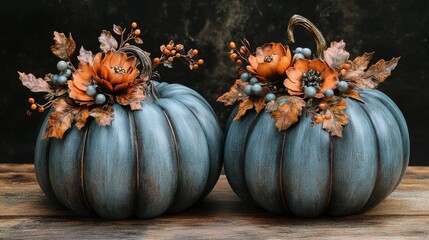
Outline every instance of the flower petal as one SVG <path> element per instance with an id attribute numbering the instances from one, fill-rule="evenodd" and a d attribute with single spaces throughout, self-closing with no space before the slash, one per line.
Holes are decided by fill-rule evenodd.
<path id="1" fill-rule="evenodd" d="M 320 59 L 315 59 L 311 61 L 309 65 L 309 68 L 314 70 L 318 72 L 324 71 L 322 70 L 328 67 L 326 63 Z"/>
<path id="2" fill-rule="evenodd" d="M 127 59 L 126 57 L 126 61 L 122 64 L 122 67 L 126 70 L 124 71 L 128 72 L 129 68 L 134 68 L 132 69 L 136 68 L 136 63 L 137 59 L 134 57 L 128 57 Z"/>
<path id="3" fill-rule="evenodd" d="M 293 65 L 293 67 L 300 71 L 302 73 L 309 72 L 307 71 L 311 68 L 309 68 L 310 61 L 305 59 L 298 59 L 298 61 L 297 59 Z"/>
<path id="4" fill-rule="evenodd" d="M 291 95 L 302 95 L 305 93 L 302 91 L 296 91 L 288 90 L 288 93 Z"/>
<path id="5" fill-rule="evenodd" d="M 102 61 L 101 64 L 101 71 L 103 71 L 103 66 L 110 66 L 110 64 L 111 58 L 113 53 L 112 50 L 108 50 L 110 51 L 106 52 L 105 56 Z"/>
<path id="6" fill-rule="evenodd" d="M 280 43 L 273 43 L 272 50 L 273 48 L 273 52 L 276 56 L 277 55 L 281 57 L 286 56 L 287 54 L 285 47 Z"/>
<path id="7" fill-rule="evenodd" d="M 297 92 L 302 92 L 302 88 L 300 84 L 301 83 L 293 82 L 288 78 L 286 79 L 285 79 L 283 83 L 285 87 L 289 90 Z"/>
<path id="8" fill-rule="evenodd" d="M 101 83 L 100 87 L 101 87 L 103 91 L 109 92 L 113 92 L 113 86 L 107 81 L 103 79 L 102 78 Z"/>
<path id="9" fill-rule="evenodd" d="M 338 74 L 334 69 L 330 68 L 325 68 L 321 73 L 321 78 L 322 76 L 323 80 L 321 88 L 318 92 L 320 93 L 324 93 L 327 89 L 334 89 L 339 80 L 338 78 Z"/>
<path id="10" fill-rule="evenodd" d="M 94 58 L 93 61 L 93 68 L 94 72 L 98 75 L 100 75 L 101 71 L 101 65 L 102 57 L 102 53 L 97 53 Z"/>
<path id="11" fill-rule="evenodd" d="M 74 81 L 71 81 L 71 80 L 67 82 L 68 86 L 69 89 L 71 90 L 69 94 L 69 97 L 78 101 L 89 101 L 93 100 L 93 98 L 87 95 L 86 92 L 81 90 L 75 86 Z"/>
<path id="12" fill-rule="evenodd" d="M 120 84 L 119 84 L 114 87 L 114 88 L 115 93 L 116 91 L 120 91 L 125 89 L 128 88 L 129 84 L 130 83 L 122 83 Z"/>
<path id="13" fill-rule="evenodd" d="M 286 72 L 288 79 L 290 79 L 290 81 L 296 84 L 301 88 L 302 80 L 302 72 L 295 68 L 295 67 L 291 67 L 287 69 Z"/>
<path id="14" fill-rule="evenodd" d="M 91 86 L 91 75 L 90 75 L 82 70 L 83 69 L 77 69 L 73 74 L 73 79 L 74 85 L 78 88 L 83 91 L 86 91 L 86 89 L 90 84 Z"/>
<path id="15" fill-rule="evenodd" d="M 101 70 L 101 76 L 100 74 L 101 79 L 108 79 L 109 73 L 110 71 L 114 71 L 107 66 L 109 65 L 104 65 L 103 63 Z"/>
<path id="16" fill-rule="evenodd" d="M 278 61 L 279 61 L 278 56 L 272 56 L 278 58 L 274 58 L 273 61 L 269 62 L 261 63 L 258 65 L 257 71 L 258 75 L 268 80 L 273 79 L 273 77 L 275 77 L 277 73 L 277 69 Z"/>
<path id="17" fill-rule="evenodd" d="M 277 72 L 280 76 L 284 76 L 286 73 L 286 71 L 290 65 L 291 61 L 291 59 L 286 57 L 287 56 L 282 56 L 277 66 Z"/>
<path id="18" fill-rule="evenodd" d="M 111 58 L 109 66 L 116 66 L 116 65 L 120 66 L 121 61 L 122 57 L 123 57 L 121 53 L 117 52 L 113 53 Z"/>
<path id="19" fill-rule="evenodd" d="M 251 67 L 252 68 L 255 70 L 256 70 L 258 66 L 258 62 L 255 56 L 251 55 L 248 59 Z"/>

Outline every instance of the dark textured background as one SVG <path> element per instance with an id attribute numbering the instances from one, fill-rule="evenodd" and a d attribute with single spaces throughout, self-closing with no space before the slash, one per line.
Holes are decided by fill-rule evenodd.
<path id="1" fill-rule="evenodd" d="M 268 41 L 277 41 L 286 42 L 285 28 L 290 17 L 295 13 L 305 16 L 314 22 L 323 33 L 328 42 L 343 39 L 348 43 L 348 49 L 353 57 L 368 51 L 376 51 L 375 59 L 390 59 L 395 56 L 402 56 L 399 66 L 387 80 L 379 88 L 392 98 L 403 112 L 408 123 L 411 137 L 411 165 L 429 165 L 429 160 L 426 155 L 429 138 L 428 124 L 429 116 L 429 63 L 427 56 L 429 49 L 429 2 L 403 0 L 397 1 L 385 0 L 363 1 L 352 0 L 286 1 L 225 0 L 139 1 L 110 0 L 100 1 L 89 0 L 79 1 L 54 0 L 22 1 L 2 0 L 0 11 L 0 62 L 1 77 L 0 84 L 0 162 L 32 162 L 34 145 L 39 125 L 43 116 L 39 114 L 27 117 L 25 113 L 28 107 L 27 98 L 32 95 L 28 90 L 20 85 L 16 71 L 32 72 L 38 77 L 47 72 L 56 72 L 55 65 L 58 60 L 50 51 L 53 31 L 72 32 L 78 48 L 83 45 L 94 52 L 98 50 L 97 38 L 102 29 L 110 30 L 113 23 L 128 27 L 131 21 L 138 22 L 143 33 L 144 49 L 158 55 L 158 46 L 172 38 L 189 46 L 198 48 L 206 63 L 203 69 L 197 72 L 186 71 L 186 66 L 177 66 L 175 72 L 164 68 L 161 72 L 163 81 L 182 83 L 200 92 L 212 104 L 224 127 L 226 119 L 232 108 L 223 106 L 215 101 L 220 94 L 228 89 L 234 81 L 233 76 L 234 64 L 228 59 L 228 41 L 247 37 L 254 48 Z M 315 48 L 313 41 L 300 27 L 296 29 L 298 45 Z M 37 95 L 38 100 L 42 100 L 42 95 Z"/>

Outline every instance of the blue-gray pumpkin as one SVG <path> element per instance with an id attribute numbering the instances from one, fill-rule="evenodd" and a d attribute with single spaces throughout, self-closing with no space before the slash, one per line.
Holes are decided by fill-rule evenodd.
<path id="1" fill-rule="evenodd" d="M 141 218 L 151 218 L 167 212 L 172 213 L 180 212 L 208 194 L 217 182 L 222 164 L 222 152 L 223 140 L 221 128 L 211 107 L 197 92 L 178 84 L 157 83 L 152 81 L 152 87 L 147 101 L 141 101 L 143 110 L 134 111 L 114 103 L 114 119 L 111 126 L 103 127 L 99 126 L 93 121 L 80 131 L 74 127 L 66 132 L 62 140 L 54 139 L 41 140 L 47 124 L 47 117 L 44 121 L 38 137 L 35 153 L 35 169 L 38 182 L 44 192 L 50 199 L 58 201 L 63 205 L 81 215 L 92 216 L 96 215 L 107 218 L 117 219 L 135 216 Z"/>
<path id="2" fill-rule="evenodd" d="M 279 214 L 291 214 L 303 217 L 313 217 L 325 214 L 335 216 L 340 216 L 357 213 L 371 209 L 388 196 L 399 184 L 404 174 L 409 161 L 410 147 L 408 129 L 403 116 L 393 101 L 380 91 L 367 89 L 360 93 L 364 103 L 349 99 L 345 99 L 349 106 L 345 111 L 349 116 L 349 124 L 344 127 L 342 138 L 332 137 L 318 125 L 312 126 L 310 117 L 303 115 L 300 120 L 285 131 L 278 131 L 270 114 L 262 111 L 258 115 L 254 112 L 248 113 L 237 121 L 229 122 L 224 155 L 224 166 L 226 175 L 231 186 L 238 196 L 244 200 L 255 203 L 267 210 Z"/>

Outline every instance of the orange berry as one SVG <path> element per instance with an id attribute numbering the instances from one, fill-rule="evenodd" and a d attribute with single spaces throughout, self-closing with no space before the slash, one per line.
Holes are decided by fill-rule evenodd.
<path id="1" fill-rule="evenodd" d="M 176 53 L 175 57 L 178 58 L 182 57 L 181 56 L 181 54 L 180 53 Z"/>
<path id="2" fill-rule="evenodd" d="M 236 53 L 232 53 L 231 55 L 230 53 L 230 58 L 231 60 L 235 60 L 238 56 Z"/>
<path id="3" fill-rule="evenodd" d="M 130 46 L 130 44 L 129 43 L 125 43 L 124 46 Z"/>
<path id="4" fill-rule="evenodd" d="M 236 61 L 237 65 L 241 65 L 242 64 L 242 60 L 240 59 L 239 59 Z"/>
<path id="5" fill-rule="evenodd" d="M 173 46 L 169 44 L 165 47 L 169 50 L 172 50 L 173 48 Z"/>
<path id="6" fill-rule="evenodd" d="M 343 67 L 343 69 L 348 70 L 352 69 L 351 68 L 351 65 L 349 64 L 344 64 Z"/>
<path id="7" fill-rule="evenodd" d="M 330 120 L 331 119 L 331 115 L 329 114 L 325 114 L 324 117 L 326 120 Z"/>
<path id="8" fill-rule="evenodd" d="M 346 69 L 342 69 L 340 72 L 341 76 L 345 76 L 346 72 L 347 72 Z"/>
<path id="9" fill-rule="evenodd" d="M 37 105 L 35 104 L 31 104 L 30 109 L 34 111 L 35 110 L 37 109 Z"/>
<path id="10" fill-rule="evenodd" d="M 34 104 L 35 102 L 34 98 L 29 98 L 28 101 L 30 104 Z"/>
<path id="11" fill-rule="evenodd" d="M 192 52 L 192 53 L 194 56 L 198 54 L 198 50 L 196 49 L 195 48 Z"/>
<path id="12" fill-rule="evenodd" d="M 315 120 L 316 123 L 318 124 L 323 122 L 323 118 L 321 116 L 317 116 L 317 118 Z"/>
<path id="13" fill-rule="evenodd" d="M 246 52 L 246 48 L 243 46 L 240 47 L 240 52 L 241 54 L 245 54 Z"/>
<path id="14" fill-rule="evenodd" d="M 324 103 L 320 103 L 322 104 L 319 104 L 319 108 L 323 110 L 327 107 L 326 106 Z"/>
<path id="15" fill-rule="evenodd" d="M 173 62 L 174 58 L 173 60 L 173 57 L 169 57 L 168 60 L 169 62 Z"/>
<path id="16" fill-rule="evenodd" d="M 175 48 L 178 52 L 179 51 L 183 49 L 183 45 L 179 44 L 177 44 Z"/>
<path id="17" fill-rule="evenodd" d="M 194 64 L 193 67 L 194 70 L 197 70 L 199 68 L 198 64 Z"/>
<path id="18" fill-rule="evenodd" d="M 170 55 L 174 56 L 176 54 L 176 50 L 171 50 Z"/>
<path id="19" fill-rule="evenodd" d="M 157 65 L 160 63 L 160 58 L 154 58 L 153 61 L 154 64 Z"/>
<path id="20" fill-rule="evenodd" d="M 137 23 L 136 22 L 132 22 L 131 26 L 132 28 L 136 28 L 137 27 Z"/>
<path id="21" fill-rule="evenodd" d="M 200 65 L 204 64 L 204 60 L 203 59 L 199 59 L 198 61 L 198 65 Z"/>
<path id="22" fill-rule="evenodd" d="M 136 29 L 134 32 L 135 37 L 136 36 L 139 36 L 141 34 L 141 30 L 140 29 Z"/>
<path id="23" fill-rule="evenodd" d="M 170 53 L 170 49 L 169 51 L 166 47 L 166 50 L 165 48 L 163 52 L 165 55 L 169 55 Z"/>
<path id="24" fill-rule="evenodd" d="M 45 108 L 41 106 L 41 107 L 38 108 L 38 112 L 44 112 Z"/>
<path id="25" fill-rule="evenodd" d="M 236 47 L 236 46 L 235 42 L 230 42 L 229 45 L 231 49 L 235 49 Z"/>

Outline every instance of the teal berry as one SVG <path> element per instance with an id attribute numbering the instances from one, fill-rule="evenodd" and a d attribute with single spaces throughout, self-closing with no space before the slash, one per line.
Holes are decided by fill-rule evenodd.
<path id="1" fill-rule="evenodd" d="M 62 60 L 58 62 L 57 65 L 57 69 L 60 71 L 64 71 L 68 68 L 68 64 L 64 61 Z"/>
<path id="2" fill-rule="evenodd" d="M 244 82 L 248 82 L 251 77 L 251 75 L 247 72 L 243 72 L 240 77 L 240 79 Z"/>
<path id="3" fill-rule="evenodd" d="M 334 95 L 334 91 L 331 89 L 327 89 L 324 93 L 325 96 L 329 98 L 333 97 Z"/>
<path id="4" fill-rule="evenodd" d="M 66 76 L 62 75 L 58 76 L 58 78 L 57 83 L 61 85 L 65 85 L 67 84 L 67 80 L 68 80 Z"/>
<path id="5" fill-rule="evenodd" d="M 253 85 L 259 82 L 257 78 L 256 77 L 252 77 L 250 80 L 250 84 Z"/>
<path id="6" fill-rule="evenodd" d="M 268 102 L 272 101 L 276 99 L 276 95 L 272 93 L 268 93 L 265 97 L 266 102 Z"/>
<path id="7" fill-rule="evenodd" d="M 304 48 L 298 47 L 297 47 L 294 52 L 296 54 L 301 53 L 303 49 Z"/>
<path id="8" fill-rule="evenodd" d="M 250 85 L 248 85 L 244 87 L 244 92 L 245 94 L 250 96 L 252 92 L 252 90 L 251 92 L 252 86 Z"/>
<path id="9" fill-rule="evenodd" d="M 311 87 L 307 87 L 304 92 L 305 96 L 310 97 L 308 98 L 312 98 L 316 95 L 317 91 L 315 87 L 309 86 Z"/>
<path id="10" fill-rule="evenodd" d="M 58 82 L 58 77 L 60 76 L 56 74 L 52 76 L 52 79 L 51 79 L 54 84 L 57 84 Z"/>
<path id="11" fill-rule="evenodd" d="M 92 97 L 96 95 L 97 93 L 96 89 L 95 87 L 91 85 L 92 86 L 88 86 L 86 90 L 86 93 L 87 95 Z"/>
<path id="12" fill-rule="evenodd" d="M 306 57 L 301 53 L 297 53 L 294 55 L 294 59 L 296 60 L 300 59 L 304 59 Z"/>
<path id="13" fill-rule="evenodd" d="M 251 89 L 252 93 L 255 95 L 260 95 L 262 92 L 262 86 L 258 83 L 257 83 L 253 85 Z"/>
<path id="14" fill-rule="evenodd" d="M 344 81 L 340 81 L 337 85 L 338 90 L 341 92 L 345 92 L 347 91 L 349 86 L 348 87 L 348 83 Z"/>
<path id="15" fill-rule="evenodd" d="M 305 58 L 310 59 L 312 55 L 312 53 L 310 49 L 308 48 L 303 48 L 301 52 L 305 57 Z"/>
<path id="16" fill-rule="evenodd" d="M 66 69 L 63 75 L 64 75 L 69 78 L 70 76 L 71 78 L 72 72 L 70 69 Z"/>
<path id="17" fill-rule="evenodd" d="M 97 94 L 95 100 L 96 104 L 101 105 L 105 103 L 106 102 L 106 98 L 105 95 L 101 94 Z"/>

